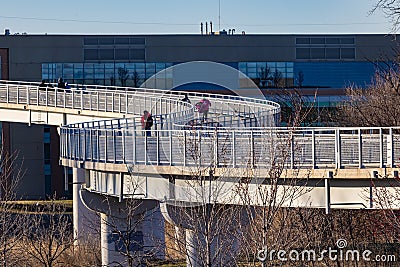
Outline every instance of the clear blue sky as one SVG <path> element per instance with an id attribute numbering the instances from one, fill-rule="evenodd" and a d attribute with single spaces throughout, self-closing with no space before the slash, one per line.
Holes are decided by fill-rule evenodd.
<path id="1" fill-rule="evenodd" d="M 173 33 L 180 34 L 200 32 L 200 22 L 212 21 L 214 25 L 213 29 L 218 31 L 219 0 L 205 0 L 199 1 L 185 0 L 73 0 L 63 1 L 57 0 L 2 0 L 0 12 L 0 35 L 6 29 L 10 29 L 11 33 L 45 34 L 138 34 L 145 33 L 154 34 Z M 221 8 L 221 29 L 235 28 L 237 34 L 243 31 L 247 33 L 390 33 L 391 27 L 386 17 L 380 12 L 369 16 L 369 12 L 377 0 L 247 0 L 220 0 Z"/>

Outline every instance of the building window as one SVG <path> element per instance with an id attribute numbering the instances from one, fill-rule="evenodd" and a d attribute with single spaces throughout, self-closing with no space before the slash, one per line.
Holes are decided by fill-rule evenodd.
<path id="1" fill-rule="evenodd" d="M 98 56 L 99 60 L 114 60 L 114 49 L 100 49 L 98 50 L 99 52 Z"/>
<path id="2" fill-rule="evenodd" d="M 129 43 L 129 38 L 125 37 L 117 37 L 119 38 L 115 38 L 115 44 L 118 45 L 128 45 Z"/>
<path id="3" fill-rule="evenodd" d="M 293 86 L 293 79 L 294 81 L 293 72 L 293 62 L 239 62 L 239 70 L 252 80 L 255 84 L 261 88 L 268 88 L 289 87 Z M 242 88 L 245 88 L 249 86 L 245 79 L 241 79 L 240 83 Z"/>
<path id="4" fill-rule="evenodd" d="M 326 54 L 326 59 L 340 59 L 340 48 L 326 48 L 325 52 Z"/>
<path id="5" fill-rule="evenodd" d="M 103 38 L 98 38 L 98 44 L 101 45 L 114 45 L 114 38 L 106 37 L 105 38 L 101 37 Z"/>
<path id="6" fill-rule="evenodd" d="M 84 38 L 84 45 L 98 45 L 98 38 L 92 37 L 88 37 Z"/>
<path id="7" fill-rule="evenodd" d="M 84 37 L 84 61 L 111 60 L 123 60 L 127 61 L 131 60 L 136 61 L 145 61 L 145 45 L 146 41 L 144 37 Z"/>
<path id="8" fill-rule="evenodd" d="M 355 49 L 353 48 L 341 48 L 341 59 L 354 59 L 355 57 Z"/>
<path id="9" fill-rule="evenodd" d="M 98 49 L 84 49 L 84 59 L 87 60 L 98 60 Z"/>
<path id="10" fill-rule="evenodd" d="M 130 44 L 135 45 L 144 45 L 145 43 L 145 38 L 143 37 L 137 37 L 133 38 L 130 38 Z"/>
<path id="11" fill-rule="evenodd" d="M 311 58 L 310 53 L 310 48 L 296 48 L 296 59 L 309 59 Z"/>
<path id="12" fill-rule="evenodd" d="M 129 58 L 129 49 L 115 49 L 115 60 L 128 60 Z"/>
<path id="13" fill-rule="evenodd" d="M 111 85 L 121 86 L 121 79 L 119 76 L 118 69 L 126 69 L 128 78 L 125 85 L 130 86 L 138 87 L 147 79 L 167 68 L 172 66 L 172 63 L 154 63 L 132 62 L 128 63 L 118 62 L 104 62 L 102 63 L 46 63 L 42 64 L 42 79 L 45 79 L 49 81 L 57 81 L 58 78 L 61 77 L 71 84 L 75 83 L 80 84 L 84 83 L 88 84 Z M 159 78 L 164 79 L 163 84 L 170 84 L 172 81 L 172 75 L 168 75 L 165 73 L 158 74 L 157 79 Z M 121 57 L 125 55 L 127 51 L 121 51 Z M 142 51 L 135 56 L 144 56 Z"/>
<path id="14" fill-rule="evenodd" d="M 323 37 L 311 36 L 309 37 L 297 37 L 295 43 L 296 41 L 296 59 L 301 60 L 355 60 L 355 38 L 350 36 L 344 37 Z"/>
<path id="15" fill-rule="evenodd" d="M 311 48 L 310 53 L 310 58 L 313 59 L 325 59 L 325 48 Z"/>
<path id="16" fill-rule="evenodd" d="M 145 60 L 145 50 L 143 49 L 130 49 L 130 59 L 135 60 Z"/>

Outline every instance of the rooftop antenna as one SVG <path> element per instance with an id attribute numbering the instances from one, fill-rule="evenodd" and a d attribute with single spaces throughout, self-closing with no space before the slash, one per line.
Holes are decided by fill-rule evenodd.
<path id="1" fill-rule="evenodd" d="M 218 18 L 219 22 L 219 26 L 218 24 L 219 28 L 218 31 L 220 31 L 221 26 L 220 28 L 221 22 L 221 5 L 220 0 L 219 1 L 219 14 Z"/>

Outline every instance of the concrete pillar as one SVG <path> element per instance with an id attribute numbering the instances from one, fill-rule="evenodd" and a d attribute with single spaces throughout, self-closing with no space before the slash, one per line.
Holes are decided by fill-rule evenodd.
<path id="1" fill-rule="evenodd" d="M 224 213 L 217 214 L 208 221 L 209 225 L 204 221 L 200 220 L 201 216 L 196 217 L 196 212 L 199 212 L 199 207 L 180 207 L 162 203 L 161 208 L 164 218 L 170 223 L 185 229 L 186 267 L 195 267 L 206 266 L 215 267 L 234 266 L 240 247 L 239 239 L 241 226 L 247 225 L 250 221 L 252 210 L 243 209 L 233 206 L 237 213 L 231 214 L 232 220 L 223 217 Z M 233 208 L 229 205 L 217 207 L 216 210 L 222 211 L 225 206 L 228 208 Z M 182 216 L 182 214 L 192 214 L 194 218 L 188 218 L 188 216 Z M 207 243 L 206 227 L 209 227 L 208 241 Z M 220 225 L 221 219 L 227 222 Z M 221 228 L 217 230 L 214 226 Z M 215 205 L 223 205 L 221 204 L 212 204 Z"/>
<path id="2" fill-rule="evenodd" d="M 147 211 L 142 214 L 137 214 L 131 218 L 115 216 L 116 211 L 112 211 L 108 214 L 101 213 L 101 240 L 102 266 L 142 266 L 144 257 L 148 258 L 165 259 L 165 245 L 164 222 L 158 206 L 152 210 Z"/>
<path id="3" fill-rule="evenodd" d="M 197 231 L 186 229 L 185 234 L 186 258 L 187 267 L 193 267 L 210 266 L 215 267 L 234 266 L 236 260 L 239 254 L 240 246 L 238 238 L 241 230 L 234 228 L 240 226 L 236 225 L 230 229 L 231 234 L 227 233 L 222 234 L 212 233 L 210 235 L 211 240 L 207 244 L 205 236 Z"/>
<path id="4" fill-rule="evenodd" d="M 146 254 L 157 259 L 165 260 L 165 226 L 164 219 L 161 213 L 160 206 L 158 205 L 151 210 L 145 212 L 143 222 L 142 224 L 143 228 L 143 242 L 146 248 L 145 251 Z"/>
<path id="5" fill-rule="evenodd" d="M 85 170 L 80 168 L 73 168 L 73 221 L 75 244 L 79 245 L 81 238 L 87 238 L 91 235 L 93 235 L 97 232 L 99 227 L 98 222 L 99 221 L 96 214 L 85 206 L 80 197 L 80 191 L 81 187 L 85 182 Z"/>
<path id="6" fill-rule="evenodd" d="M 118 198 L 94 193 L 83 189 L 80 193 L 84 204 L 91 209 L 101 214 L 101 240 L 102 266 L 140 266 L 144 255 L 147 258 L 165 259 L 165 243 L 164 220 L 161 214 L 158 201 L 154 200 L 132 199 L 122 199 L 121 203 Z"/>
<path id="7" fill-rule="evenodd" d="M 186 258 L 187 266 L 196 267 L 201 267 L 200 250 L 201 248 L 197 242 L 194 231 L 187 229 L 185 231 L 185 238 L 186 254 Z"/>
<path id="8" fill-rule="evenodd" d="M 141 230 L 134 233 L 128 233 L 129 230 L 125 229 L 125 218 L 118 218 L 102 213 L 101 216 L 101 246 L 102 266 L 141 266 L 140 260 L 141 261 L 143 254 L 143 236 Z M 133 234 L 131 240 L 127 240 L 127 234 Z M 126 255 L 129 248 L 130 257 L 123 256 Z"/>

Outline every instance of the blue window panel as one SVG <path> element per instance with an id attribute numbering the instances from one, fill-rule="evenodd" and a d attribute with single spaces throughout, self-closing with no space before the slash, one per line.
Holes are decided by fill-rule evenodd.
<path id="1" fill-rule="evenodd" d="M 303 86 L 323 87 L 338 88 L 343 88 L 350 85 L 354 85 L 362 87 L 365 87 L 370 84 L 375 72 L 375 68 L 373 64 L 368 62 L 296 62 L 294 65 L 294 75 L 296 76 L 301 71 L 304 73 L 304 79 Z"/>
<path id="2" fill-rule="evenodd" d="M 238 69 L 239 67 L 239 63 L 237 62 L 218 62 L 220 63 L 231 67 L 235 69 Z"/>

